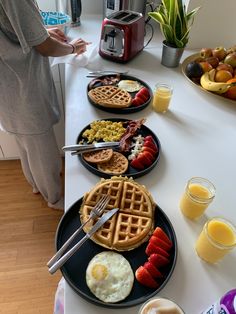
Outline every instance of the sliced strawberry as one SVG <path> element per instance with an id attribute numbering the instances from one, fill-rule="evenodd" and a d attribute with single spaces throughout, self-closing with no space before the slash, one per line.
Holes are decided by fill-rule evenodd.
<path id="1" fill-rule="evenodd" d="M 154 244 L 154 245 L 158 246 L 163 249 L 163 250 L 168 251 L 171 249 L 172 245 L 169 243 L 165 241 L 160 238 L 156 237 L 157 236 L 152 235 L 149 241 L 149 242 Z"/>
<path id="2" fill-rule="evenodd" d="M 161 239 L 166 242 L 170 245 L 172 246 L 172 242 L 162 228 L 158 227 L 157 226 L 153 233 L 154 237 L 155 235 L 156 237 Z"/>
<path id="3" fill-rule="evenodd" d="M 154 158 L 157 152 L 153 149 L 152 148 L 147 146 L 144 144 L 142 148 L 143 153 L 145 151 L 147 151 L 152 154 L 153 157 L 154 155 Z"/>
<path id="4" fill-rule="evenodd" d="M 151 148 L 152 148 L 157 154 L 158 150 L 156 143 L 152 140 L 148 139 L 149 140 L 144 140 L 144 146 L 150 147 Z"/>
<path id="5" fill-rule="evenodd" d="M 163 276 L 161 272 L 150 262 L 148 261 L 149 262 L 145 262 L 144 267 L 152 276 L 154 278 L 162 278 Z"/>
<path id="6" fill-rule="evenodd" d="M 169 259 L 168 259 L 165 257 L 159 254 L 155 253 L 149 256 L 148 261 L 150 262 L 157 268 L 164 266 L 167 266 L 165 265 L 169 264 Z"/>
<path id="7" fill-rule="evenodd" d="M 135 97 L 132 101 L 132 105 L 136 107 L 137 107 L 143 104 L 144 103 L 143 100 L 137 97 Z"/>
<path id="8" fill-rule="evenodd" d="M 144 164 L 141 163 L 138 159 L 139 158 L 136 158 L 132 160 L 130 164 L 133 168 L 140 170 L 143 170 L 144 168 Z"/>
<path id="9" fill-rule="evenodd" d="M 147 88 L 143 87 L 143 89 L 142 87 L 136 95 L 138 97 L 140 97 L 145 100 L 143 101 L 145 102 L 149 99 L 150 95 L 149 90 Z"/>
<path id="10" fill-rule="evenodd" d="M 143 100 L 141 101 L 144 103 L 147 101 L 148 97 L 147 97 L 143 94 L 139 92 L 135 95 L 135 98 L 139 98 Z"/>
<path id="11" fill-rule="evenodd" d="M 157 246 L 152 243 L 149 243 L 146 248 L 145 253 L 149 256 L 154 253 L 157 253 L 167 258 L 169 257 L 169 253 L 164 250 L 161 248 Z"/>
<path id="12" fill-rule="evenodd" d="M 136 270 L 135 275 L 135 276 L 138 282 L 145 286 L 149 287 L 150 288 L 157 288 L 158 286 L 158 284 L 148 271 L 142 266 L 141 266 Z"/>
<path id="13" fill-rule="evenodd" d="M 138 154 L 137 159 L 139 162 L 145 166 L 149 167 L 153 162 L 152 158 L 151 160 L 149 156 L 149 155 L 144 152 L 142 152 Z"/>

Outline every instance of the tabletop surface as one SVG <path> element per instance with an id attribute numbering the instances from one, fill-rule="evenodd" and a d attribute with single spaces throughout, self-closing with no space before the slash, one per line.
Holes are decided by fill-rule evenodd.
<path id="1" fill-rule="evenodd" d="M 169 298 L 177 302 L 187 314 L 198 314 L 226 292 L 235 287 L 236 279 L 235 265 L 236 257 L 236 249 L 232 252 L 217 265 L 210 265 L 204 262 L 197 256 L 194 248 L 197 237 L 207 219 L 214 216 L 222 216 L 236 223 L 235 205 L 236 201 L 235 185 L 236 171 L 235 163 L 236 157 L 236 107 L 233 103 L 205 92 L 194 86 L 185 78 L 181 71 L 181 65 L 177 68 L 168 68 L 161 65 L 161 38 L 155 33 L 154 39 L 142 52 L 127 64 L 119 64 L 102 59 L 98 55 L 93 61 L 82 67 L 67 64 L 65 74 L 66 136 L 66 145 L 74 144 L 80 131 L 93 120 L 116 117 L 132 119 L 146 118 L 146 124 L 158 137 L 162 146 L 162 150 L 159 164 L 148 174 L 136 180 L 140 183 L 144 184 L 151 193 L 155 201 L 165 212 L 172 223 L 176 233 L 178 244 L 178 256 L 175 269 L 170 279 L 159 295 Z M 88 70 L 109 69 L 124 71 L 143 80 L 153 88 L 157 82 L 172 84 L 174 90 L 169 111 L 164 114 L 159 114 L 153 111 L 151 105 L 142 111 L 131 115 L 120 115 L 104 112 L 92 106 L 88 101 L 86 93 L 87 84 L 92 78 L 86 78 Z M 199 176 L 209 179 L 216 186 L 216 197 L 203 216 L 197 221 L 190 221 L 182 215 L 179 209 L 179 200 L 188 179 L 195 176 Z M 91 173 L 80 163 L 78 158 L 66 152 L 65 185 L 65 194 L 66 210 L 96 184 L 101 179 Z M 122 310 L 113 310 L 97 306 L 89 303 L 78 295 L 66 283 L 65 290 L 65 314 L 120 313 Z M 101 21 L 101 17 L 95 16 L 89 16 L 81 22 L 81 26 L 70 30 L 70 38 L 82 37 L 96 45 L 99 41 Z M 137 313 L 140 306 L 122 309 L 123 314 Z M 185 50 L 182 60 L 195 52 Z"/>

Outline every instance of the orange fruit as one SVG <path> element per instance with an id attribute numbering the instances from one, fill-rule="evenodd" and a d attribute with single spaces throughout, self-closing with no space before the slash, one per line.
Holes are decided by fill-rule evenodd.
<path id="1" fill-rule="evenodd" d="M 225 94 L 224 92 L 224 96 L 231 99 L 236 100 L 236 78 L 233 78 L 229 80 L 228 79 L 227 83 L 235 83 L 235 85 L 229 88 Z"/>

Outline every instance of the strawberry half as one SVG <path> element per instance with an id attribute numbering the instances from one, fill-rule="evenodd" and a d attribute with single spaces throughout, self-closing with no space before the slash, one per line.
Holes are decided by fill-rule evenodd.
<path id="1" fill-rule="evenodd" d="M 166 242 L 171 246 L 172 246 L 172 242 L 167 235 L 163 230 L 162 228 L 158 227 L 157 226 L 153 233 L 154 237 L 155 235 L 156 237 L 161 239 Z"/>
<path id="2" fill-rule="evenodd" d="M 153 278 L 162 278 L 163 276 L 161 272 L 150 262 L 148 261 L 147 263 L 146 261 L 144 265 L 143 265 L 146 270 L 150 273 Z"/>
<path id="3" fill-rule="evenodd" d="M 164 266 L 167 266 L 165 265 L 169 264 L 169 259 L 168 259 L 165 257 L 159 254 L 155 253 L 149 256 L 148 261 L 150 262 L 157 268 Z"/>
<path id="4" fill-rule="evenodd" d="M 150 288 L 157 288 L 159 284 L 158 284 L 148 271 L 142 266 L 141 266 L 136 270 L 135 275 L 135 276 L 138 282 L 145 286 L 149 287 Z"/>
<path id="5" fill-rule="evenodd" d="M 160 238 L 156 237 L 157 236 L 152 235 L 149 241 L 149 243 L 152 243 L 157 246 L 161 248 L 166 251 L 169 251 L 171 248 L 173 246 L 168 243 L 164 241 Z"/>
<path id="6" fill-rule="evenodd" d="M 149 256 L 154 253 L 157 253 L 167 258 L 169 258 L 169 253 L 164 250 L 160 247 L 153 244 L 154 243 L 149 242 L 149 243 L 146 248 L 145 253 Z"/>

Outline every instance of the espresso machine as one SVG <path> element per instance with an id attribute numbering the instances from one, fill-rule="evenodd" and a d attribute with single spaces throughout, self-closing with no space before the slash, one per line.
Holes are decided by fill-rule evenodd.
<path id="1" fill-rule="evenodd" d="M 76 26 L 80 25 L 80 15 L 81 17 L 82 7 L 81 0 L 56 0 L 56 5 L 57 11 L 62 12 L 68 14 L 71 18 L 71 26 Z"/>

